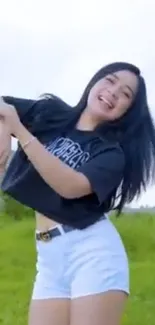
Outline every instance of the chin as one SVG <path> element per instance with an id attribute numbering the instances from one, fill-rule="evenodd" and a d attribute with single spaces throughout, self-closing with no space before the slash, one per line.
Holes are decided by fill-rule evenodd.
<path id="1" fill-rule="evenodd" d="M 113 120 L 113 118 L 107 114 L 105 112 L 105 114 L 102 112 L 99 113 L 98 111 L 98 114 L 94 114 L 96 115 L 96 118 L 97 116 L 99 120 L 105 122 L 103 121 L 108 121 Z"/>
<path id="2" fill-rule="evenodd" d="M 96 109 L 93 107 L 92 106 L 91 113 L 94 117 L 96 119 L 102 122 L 103 120 L 103 122 L 106 121 L 106 122 L 110 121 L 114 121 L 116 118 L 116 117 L 111 115 L 111 114 L 108 113 L 110 112 L 104 111 L 102 108 L 102 111 L 99 107 L 98 110 L 96 107 Z"/>

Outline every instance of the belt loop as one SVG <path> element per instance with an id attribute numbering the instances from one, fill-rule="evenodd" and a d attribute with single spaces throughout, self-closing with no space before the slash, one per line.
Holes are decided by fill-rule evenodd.
<path id="1" fill-rule="evenodd" d="M 65 232 L 62 225 L 58 224 L 57 227 L 62 235 L 63 234 L 65 233 Z"/>

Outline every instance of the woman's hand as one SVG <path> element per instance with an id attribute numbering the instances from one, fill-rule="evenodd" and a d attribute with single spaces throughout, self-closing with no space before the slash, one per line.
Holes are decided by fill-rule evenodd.
<path id="1" fill-rule="evenodd" d="M 11 153 L 11 137 L 8 126 L 1 120 L 0 121 L 0 174 L 3 174 L 5 170 L 6 166 L 6 164 Z"/>
<path id="2" fill-rule="evenodd" d="M 4 102 L 3 98 L 1 96 L 0 101 L 0 120 L 2 120 L 8 129 L 10 134 L 11 134 L 15 135 L 16 131 L 21 124 L 21 123 L 15 108 L 13 105 L 10 105 Z"/>

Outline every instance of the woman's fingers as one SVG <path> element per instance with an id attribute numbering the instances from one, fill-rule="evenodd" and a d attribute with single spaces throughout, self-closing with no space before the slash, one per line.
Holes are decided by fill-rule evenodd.
<path id="1" fill-rule="evenodd" d="M 11 152 L 11 136 L 8 131 L 7 127 L 1 120 L 0 123 L 0 166 L 3 165 L 5 165 Z"/>
<path id="2" fill-rule="evenodd" d="M 9 157 L 10 153 L 10 148 L 9 150 L 3 151 L 0 156 L 0 166 L 5 164 L 7 161 Z"/>

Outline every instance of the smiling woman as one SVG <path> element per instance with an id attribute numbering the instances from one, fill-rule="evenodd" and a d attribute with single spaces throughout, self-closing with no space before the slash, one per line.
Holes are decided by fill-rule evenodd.
<path id="1" fill-rule="evenodd" d="M 108 75 L 97 82 L 92 88 L 89 94 L 88 98 L 87 109 L 85 110 L 85 114 L 88 114 L 88 110 L 90 110 L 94 120 L 98 125 L 103 123 L 103 122 L 116 120 L 126 113 L 130 107 L 134 100 L 138 89 L 138 78 L 134 73 L 127 70 L 119 71 Z"/>
<path id="2" fill-rule="evenodd" d="M 111 210 L 117 210 L 118 215 L 126 203 L 131 202 L 152 179 L 155 183 L 155 130 L 148 107 L 145 83 L 138 68 L 128 63 L 112 63 L 98 71 L 88 84 L 79 102 L 75 108 L 71 107 L 58 97 L 51 95 L 46 96 L 37 101 L 8 97 L 4 97 L 0 104 L 0 116 L 6 129 L 9 130 L 9 140 L 12 133 L 18 140 L 19 144 L 18 149 L 12 160 L 2 184 L 2 189 L 17 200 L 34 209 L 36 213 L 37 274 L 35 280 L 30 309 L 29 325 L 100 325 L 104 324 L 113 325 L 119 325 L 129 290 L 129 273 L 127 256 L 120 236 L 105 214 Z"/>

